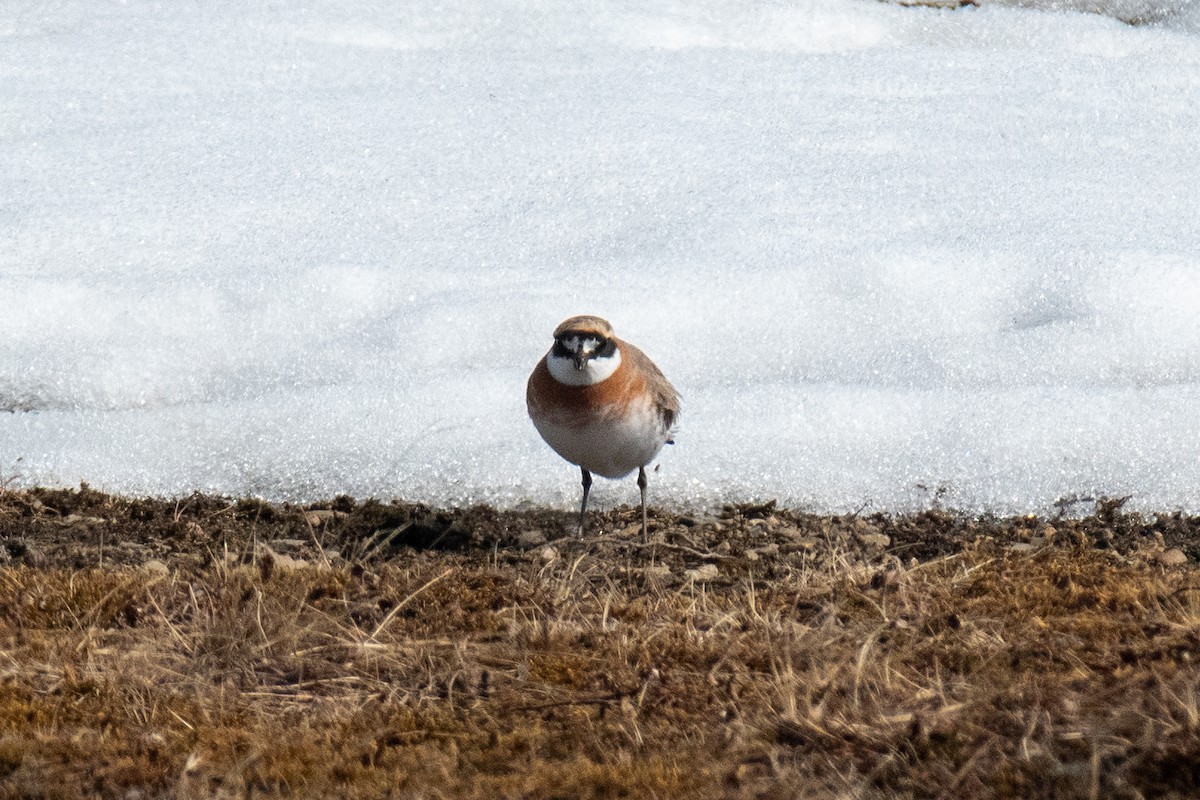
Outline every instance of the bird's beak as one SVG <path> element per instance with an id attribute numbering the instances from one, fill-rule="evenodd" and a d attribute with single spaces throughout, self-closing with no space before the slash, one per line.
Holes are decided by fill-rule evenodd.
<path id="1" fill-rule="evenodd" d="M 588 361 L 591 357 L 593 353 L 586 351 L 574 353 L 573 358 L 576 371 L 582 371 L 586 366 Z"/>

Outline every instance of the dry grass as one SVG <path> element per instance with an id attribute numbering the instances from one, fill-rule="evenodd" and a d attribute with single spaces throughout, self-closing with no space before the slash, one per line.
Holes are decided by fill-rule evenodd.
<path id="1" fill-rule="evenodd" d="M 881 0 L 881 2 L 912 8 L 950 10 L 994 6 L 1026 8 L 1057 13 L 1066 12 L 1089 13 L 1108 16 L 1132 26 L 1153 25 L 1167 21 L 1187 8 L 1191 0 L 1150 0 L 1139 3 L 1115 3 L 1110 0 Z"/>
<path id="2" fill-rule="evenodd" d="M 460 798 L 1192 797 L 1200 791 L 1200 581 L 1194 566 L 1200 522 L 1179 515 L 1147 520 L 1110 503 L 1083 520 L 970 519 L 937 511 L 903 519 L 805 516 L 764 506 L 731 508 L 717 518 L 656 515 L 654 544 L 643 546 L 630 509 L 598 516 L 598 535 L 582 541 L 566 537 L 571 516 L 554 512 L 444 511 L 339 499 L 320 512 L 204 496 L 176 503 L 110 497 L 87 490 L 7 492 L 0 499 L 0 798 Z"/>

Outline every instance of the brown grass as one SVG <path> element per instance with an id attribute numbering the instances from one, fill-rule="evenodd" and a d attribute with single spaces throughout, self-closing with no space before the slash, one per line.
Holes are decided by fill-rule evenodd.
<path id="1" fill-rule="evenodd" d="M 76 492 L 37 490 L 0 496 L 0 798 L 595 798 L 1190 797 L 1200 793 L 1200 584 L 1195 564 L 1200 522 L 1178 515 L 1148 519 L 1106 502 L 1088 519 L 974 519 L 938 511 L 905 518 L 817 517 L 762 506 L 730 508 L 717 517 L 656 515 L 651 546 L 643 545 L 632 509 L 596 515 L 596 536 L 571 539 L 571 515 L 554 512 L 453 511 L 341 499 L 314 510 L 197 496 L 177 503 L 106 496 L 84 488 Z"/>

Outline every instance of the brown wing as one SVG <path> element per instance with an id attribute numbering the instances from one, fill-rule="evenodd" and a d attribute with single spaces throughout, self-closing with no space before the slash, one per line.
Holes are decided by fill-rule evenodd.
<path id="1" fill-rule="evenodd" d="M 618 346 L 624 359 L 628 359 L 630 365 L 646 377 L 647 386 L 662 417 L 665 429 L 669 431 L 673 430 L 680 410 L 680 397 L 677 391 L 657 366 L 638 347 L 620 340 Z"/>

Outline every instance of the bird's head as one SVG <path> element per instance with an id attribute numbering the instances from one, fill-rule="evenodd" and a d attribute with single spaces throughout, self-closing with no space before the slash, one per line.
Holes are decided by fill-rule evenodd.
<path id="1" fill-rule="evenodd" d="M 576 316 L 564 321 L 554 331 L 554 344 L 549 355 L 552 372 L 561 382 L 575 384 L 588 384 L 597 382 L 611 375 L 621 361 L 615 335 L 609 323 L 601 318 L 593 316 Z M 564 380 L 567 365 L 578 375 Z"/>

